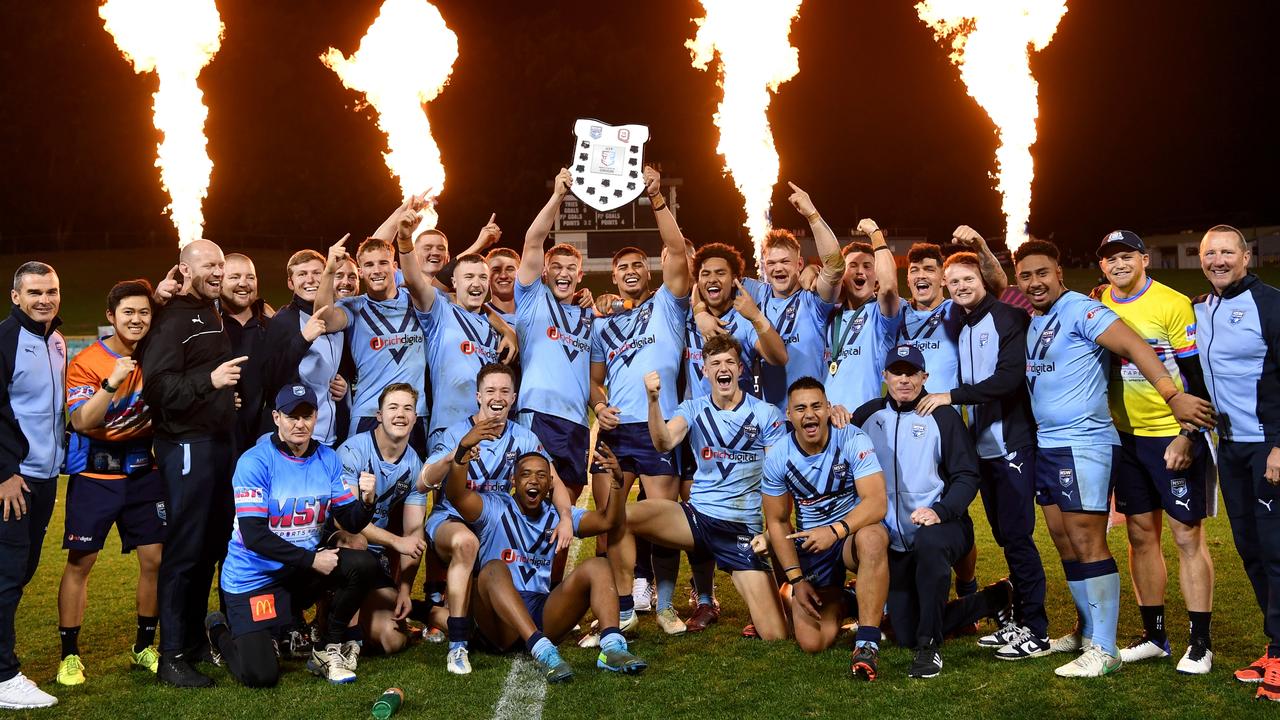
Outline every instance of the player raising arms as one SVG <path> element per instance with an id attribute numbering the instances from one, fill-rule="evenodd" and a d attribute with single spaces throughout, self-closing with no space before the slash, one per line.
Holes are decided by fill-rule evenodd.
<path id="1" fill-rule="evenodd" d="M 1048 528 L 1061 557 L 1068 585 L 1082 619 L 1081 656 L 1055 671 L 1062 677 L 1098 677 L 1121 667 L 1115 642 L 1120 595 L 1120 576 L 1106 541 L 1113 458 L 1119 439 L 1106 403 L 1107 371 L 1102 359 L 1108 350 L 1130 361 L 1157 390 L 1183 427 L 1211 426 L 1214 421 L 1209 403 L 1179 390 L 1150 346 L 1106 306 L 1064 287 L 1057 246 L 1047 241 L 1030 240 L 1015 251 L 1015 271 L 1018 285 L 1037 311 L 1028 328 L 1026 373 L 1037 429 L 1038 451 L 1035 459 L 1038 501 L 1042 506 Z"/>
<path id="2" fill-rule="evenodd" d="M 472 607 L 477 627 L 489 643 L 503 651 L 521 641 L 544 670 L 548 682 L 568 681 L 574 672 L 561 658 L 555 645 L 567 636 L 590 608 L 602 627 L 597 667 L 633 675 L 645 669 L 648 664 L 631 654 L 619 628 L 617 591 L 609 561 L 598 557 L 585 560 L 553 590 L 549 583 L 556 546 L 552 536 L 560 516 L 549 500 L 554 483 L 550 462 L 544 454 L 526 452 L 518 455 L 510 489 L 480 490 L 469 478 L 481 443 L 495 440 L 506 421 L 498 416 L 479 421 L 460 438 L 449 462 L 446 497 L 462 518 L 480 532 L 480 568 L 472 593 Z M 590 512 L 573 507 L 571 524 L 576 535 L 587 538 L 608 532 L 624 521 L 626 500 L 622 470 L 609 448 L 601 442 L 594 462 L 610 479 L 610 492 L 603 507 Z"/>
<path id="3" fill-rule="evenodd" d="M 881 361 L 893 344 L 902 302 L 898 293 L 897 268 L 883 233 L 872 219 L 864 219 L 859 222 L 858 231 L 868 236 L 872 243 L 854 242 L 844 247 L 845 267 L 842 285 L 843 307 L 832 313 L 827 328 L 826 342 L 828 365 L 826 378 L 829 399 L 833 406 L 851 410 L 881 396 L 882 374 Z"/>
<path id="4" fill-rule="evenodd" d="M 651 497 L 630 507 L 626 521 L 632 533 L 660 546 L 688 552 L 692 564 L 712 557 L 720 569 L 731 574 L 735 586 L 746 603 L 753 623 L 761 639 L 778 640 L 787 637 L 787 629 L 770 566 L 750 549 L 751 538 L 762 532 L 760 478 L 766 450 L 785 437 L 783 416 L 773 405 L 744 393 L 738 381 L 742 372 L 740 345 L 730 336 L 715 336 L 704 345 L 705 369 L 712 381 L 711 394 L 681 403 L 667 421 L 661 407 L 662 375 L 653 371 L 644 377 L 648 401 L 648 428 L 654 447 L 665 453 L 688 437 L 698 465 L 688 503 Z M 630 539 L 618 546 L 615 566 L 629 571 L 635 558 L 635 544 Z"/>
<path id="5" fill-rule="evenodd" d="M 788 417 L 794 430 L 766 456 L 763 473 L 763 506 L 771 546 L 792 588 L 791 613 L 796 641 L 805 652 L 818 652 L 834 645 L 843 619 L 842 592 L 847 569 L 857 573 L 858 628 L 850 668 L 853 675 L 874 681 L 878 671 L 880 625 L 889 582 L 887 559 L 888 535 L 883 524 L 887 505 L 884 476 L 869 437 L 853 424 L 835 428 L 823 385 L 811 377 L 795 381 L 787 394 Z M 794 505 L 799 533 L 794 532 L 791 519 Z"/>

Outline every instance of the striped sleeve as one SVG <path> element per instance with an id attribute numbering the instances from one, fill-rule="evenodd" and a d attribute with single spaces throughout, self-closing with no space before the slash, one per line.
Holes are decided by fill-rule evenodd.
<path id="1" fill-rule="evenodd" d="M 237 464 L 233 479 L 234 504 L 237 518 L 269 518 L 268 503 L 270 475 L 265 464 L 256 452 L 250 451 L 241 457 Z"/>
<path id="2" fill-rule="evenodd" d="M 1196 318 L 1190 302 L 1184 295 L 1176 292 L 1169 293 L 1169 301 L 1166 306 L 1167 332 L 1171 346 L 1177 358 L 1190 358 L 1198 355 L 1198 349 L 1196 341 Z"/>

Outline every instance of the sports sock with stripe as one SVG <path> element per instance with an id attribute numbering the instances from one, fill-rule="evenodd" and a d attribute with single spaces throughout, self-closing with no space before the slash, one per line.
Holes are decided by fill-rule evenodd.
<path id="1" fill-rule="evenodd" d="M 1211 634 L 1210 628 L 1212 616 L 1212 611 L 1204 612 L 1188 611 L 1189 622 L 1190 626 L 1190 642 L 1194 645 L 1199 645 L 1207 649 L 1212 649 Z"/>
<path id="2" fill-rule="evenodd" d="M 631 620 L 634 616 L 634 598 L 630 593 L 623 595 L 619 595 L 619 618 L 620 622 L 626 622 Z"/>
<path id="3" fill-rule="evenodd" d="M 1114 558 L 1108 558 L 1104 560 L 1080 564 L 1080 569 L 1086 589 L 1086 596 L 1091 615 L 1093 643 L 1112 656 L 1118 656 L 1116 640 L 1120 598 L 1120 578 Z"/>
<path id="4" fill-rule="evenodd" d="M 61 642 L 62 656 L 64 658 L 70 655 L 79 655 L 78 642 L 78 636 L 81 628 L 80 626 L 68 627 L 59 626 L 58 630 Z"/>
<path id="5" fill-rule="evenodd" d="M 671 607 L 679 571 L 679 552 L 675 550 L 654 544 L 652 550 L 652 561 L 657 592 L 656 597 L 655 612 Z"/>
<path id="6" fill-rule="evenodd" d="M 1163 646 L 1167 641 L 1167 635 L 1164 623 L 1165 605 L 1138 605 L 1146 637 L 1155 644 Z"/>
<path id="7" fill-rule="evenodd" d="M 459 618 L 455 617 L 449 617 L 447 621 L 447 632 L 449 643 L 449 649 L 453 650 L 460 647 L 466 649 L 471 632 L 471 622 L 470 618 L 464 617 Z"/>
<path id="8" fill-rule="evenodd" d="M 626 640 L 617 627 L 610 627 L 605 629 L 601 632 L 600 647 L 602 651 L 626 651 L 628 647 Z"/>
<path id="9" fill-rule="evenodd" d="M 878 626 L 860 625 L 855 634 L 855 647 L 861 647 L 868 645 L 877 650 L 879 649 L 879 642 L 881 638 L 881 632 Z"/>
<path id="10" fill-rule="evenodd" d="M 1083 642 L 1089 642 L 1092 636 L 1093 628 L 1092 618 L 1088 604 L 1087 591 L 1080 569 L 1081 563 L 1074 561 L 1063 561 L 1062 564 L 1067 584 L 1076 608 Z"/>
<path id="11" fill-rule="evenodd" d="M 556 646 L 540 632 L 535 632 L 526 642 L 526 646 L 535 660 L 547 667 L 552 667 L 559 664 L 560 658 Z"/>
<path id="12" fill-rule="evenodd" d="M 697 596 L 697 603 L 703 605 L 713 605 L 715 596 L 714 577 L 715 567 L 714 560 L 710 559 L 696 563 L 690 562 L 693 586 Z"/>

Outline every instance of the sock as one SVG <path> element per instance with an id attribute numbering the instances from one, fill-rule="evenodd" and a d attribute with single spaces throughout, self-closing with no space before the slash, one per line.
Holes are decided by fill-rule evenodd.
<path id="1" fill-rule="evenodd" d="M 352 626 L 348 626 L 343 632 L 342 638 L 343 642 L 354 641 L 362 643 L 364 638 L 363 633 L 359 625 Z"/>
<path id="2" fill-rule="evenodd" d="M 855 648 L 869 645 L 874 649 L 878 651 L 881 637 L 881 632 L 878 626 L 863 625 L 859 625 L 855 635 Z"/>
<path id="3" fill-rule="evenodd" d="M 1086 577 L 1083 581 L 1086 589 L 1086 596 L 1093 626 L 1092 631 L 1093 643 L 1111 656 L 1119 656 L 1116 641 L 1120 596 L 1120 579 L 1117 566 L 1113 557 L 1104 560 L 1080 564 L 1080 573 Z"/>
<path id="4" fill-rule="evenodd" d="M 1083 577 L 1080 570 L 1081 563 L 1074 561 L 1063 561 L 1062 564 L 1068 587 L 1073 599 L 1077 611 L 1079 630 L 1084 642 L 1088 642 L 1092 636 L 1093 629 L 1092 616 L 1089 610 L 1087 592 Z"/>
<path id="5" fill-rule="evenodd" d="M 625 651 L 628 649 L 627 642 L 617 627 L 610 627 L 603 630 L 601 633 L 600 645 L 601 651 Z"/>
<path id="6" fill-rule="evenodd" d="M 471 632 L 471 622 L 470 618 L 463 617 L 459 618 L 453 617 L 449 617 L 447 621 L 447 634 L 449 642 L 449 648 L 451 651 L 460 647 L 466 649 Z"/>
<path id="7" fill-rule="evenodd" d="M 631 620 L 634 616 L 634 598 L 630 593 L 623 595 L 619 595 L 619 618 L 620 622 L 626 622 Z"/>
<path id="8" fill-rule="evenodd" d="M 138 615 L 137 618 L 137 632 L 133 652 L 138 653 L 155 642 L 156 631 L 159 617 Z"/>
<path id="9" fill-rule="evenodd" d="M 536 661 L 548 667 L 552 667 L 559 664 L 560 660 L 558 652 L 554 644 L 541 633 L 542 632 L 536 632 L 526 641 L 526 645 L 529 651 Z"/>
<path id="10" fill-rule="evenodd" d="M 1210 627 L 1212 615 L 1212 611 L 1202 612 L 1188 611 L 1188 615 L 1190 624 L 1190 643 L 1194 645 L 1199 645 L 1207 649 L 1212 649 Z"/>
<path id="11" fill-rule="evenodd" d="M 957 597 L 965 597 L 974 594 L 978 589 L 978 584 L 976 577 L 966 580 L 962 580 L 957 576 L 955 583 L 955 589 Z"/>
<path id="12" fill-rule="evenodd" d="M 430 613 L 435 604 L 429 597 L 425 600 L 411 600 L 411 609 L 408 618 L 428 625 L 430 618 Z"/>
<path id="13" fill-rule="evenodd" d="M 1167 641 L 1167 635 L 1164 623 L 1164 605 L 1139 605 L 1140 612 L 1146 637 L 1153 643 L 1163 646 Z"/>
<path id="14" fill-rule="evenodd" d="M 62 652 L 62 657 L 64 658 L 70 655 L 79 655 L 78 642 L 78 637 L 80 630 L 80 626 L 68 627 L 59 626 L 58 631 L 60 636 Z"/>
<path id="15" fill-rule="evenodd" d="M 657 590 L 655 612 L 671 607 L 679 571 L 679 555 L 678 551 L 655 545 L 652 551 L 652 559 L 655 581 Z"/>
<path id="16" fill-rule="evenodd" d="M 697 595 L 697 604 L 702 605 L 713 605 L 715 598 L 714 575 L 715 568 L 714 559 L 691 564 L 693 586 Z"/>
<path id="17" fill-rule="evenodd" d="M 652 582 L 654 577 L 654 573 L 652 565 L 652 551 L 653 547 L 649 541 L 640 537 L 635 537 L 636 562 L 634 568 L 634 577 L 637 579 L 643 579 Z"/>

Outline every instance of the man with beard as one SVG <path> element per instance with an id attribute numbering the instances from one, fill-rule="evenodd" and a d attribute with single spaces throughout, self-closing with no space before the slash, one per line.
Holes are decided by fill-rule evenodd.
<path id="1" fill-rule="evenodd" d="M 239 252 L 226 255 L 219 307 L 226 332 L 231 341 L 233 355 L 249 357 L 242 368 L 242 381 L 237 385 L 238 403 L 236 411 L 235 447 L 237 455 L 252 446 L 260 432 L 261 407 L 266 400 L 263 390 L 264 367 L 267 357 L 262 350 L 272 311 L 259 296 L 256 269 L 251 259 Z"/>
<path id="2" fill-rule="evenodd" d="M 232 520 L 231 473 L 233 456 L 231 431 L 235 424 L 234 390 L 247 356 L 233 356 L 231 342 L 217 308 L 224 272 L 224 256 L 219 246 L 207 240 L 196 240 L 182 248 L 179 266 L 185 289 L 162 307 L 140 346 L 144 378 L 143 396 L 151 410 L 156 458 L 167 489 L 167 527 L 158 580 L 158 600 L 161 629 L 159 682 L 182 687 L 209 687 L 214 681 L 192 666 L 206 640 L 201 624 L 206 612 L 215 563 L 223 556 Z"/>
<path id="3" fill-rule="evenodd" d="M 1183 427 L 1212 426 L 1213 420 L 1211 404 L 1179 390 L 1150 346 L 1103 304 L 1065 288 L 1056 245 L 1033 239 L 1020 246 L 1015 254 L 1016 281 L 1037 311 L 1028 328 L 1026 373 L 1037 430 L 1036 478 L 1038 496 L 1051 536 L 1060 554 L 1071 594 L 1083 619 L 1082 644 L 1089 639 L 1081 656 L 1054 671 L 1062 677 L 1099 677 L 1121 667 L 1116 641 L 1121 579 L 1106 540 L 1113 458 L 1119 439 L 1107 405 L 1105 354 L 1109 351 L 1132 363 L 1155 388 Z"/>
<path id="4" fill-rule="evenodd" d="M 152 317 L 152 288 L 145 279 L 119 282 L 108 292 L 106 318 L 114 331 L 78 353 L 68 367 L 66 403 L 72 431 L 66 467 L 69 479 L 63 548 L 69 551 L 58 592 L 59 628 L 63 656 L 55 679 L 62 685 L 77 685 L 85 681 L 78 640 L 87 602 L 87 580 L 112 525 L 117 526 L 123 552 L 137 551 L 139 574 L 137 588 L 137 637 L 129 657 L 133 667 L 157 672 L 160 657 L 153 647 L 158 621 L 156 607 L 156 581 L 165 529 L 165 487 L 153 460 L 150 412 L 142 395 L 143 378 L 140 367 L 133 357 L 137 345 L 150 329 Z"/>
<path id="5" fill-rule="evenodd" d="M 46 529 L 55 504 L 58 475 L 64 459 L 63 435 L 64 423 L 66 343 L 57 328 L 61 323 L 58 314 L 61 299 L 59 279 L 52 267 L 41 262 L 26 262 L 14 273 L 11 300 L 14 306 L 9 317 L 0 323 L 0 479 L 0 584 L 0 705 L 18 710 L 56 705 L 57 698 L 42 691 L 20 671 L 15 651 L 15 617 L 24 588 L 36 572 Z"/>
<path id="6" fill-rule="evenodd" d="M 855 241 L 844 248 L 845 267 L 842 285 L 843 307 L 831 313 L 827 329 L 825 381 L 829 399 L 837 416 L 881 396 L 882 374 L 881 360 L 894 343 L 901 303 L 897 288 L 897 268 L 883 233 L 872 219 L 862 219 L 857 230 L 871 239 L 871 244 Z"/>
<path id="7" fill-rule="evenodd" d="M 356 378 L 356 368 L 350 346 L 352 329 L 349 325 L 343 332 L 338 377 L 342 378 L 347 390 L 341 398 L 335 400 L 335 442 L 340 443 L 346 440 L 350 427 L 352 400 L 351 386 Z M 355 262 L 350 256 L 346 256 L 334 275 L 334 296 L 336 300 L 355 296 L 359 294 L 359 279 Z"/>
<path id="8" fill-rule="evenodd" d="M 449 471 L 451 454 L 461 439 L 475 427 L 490 420 L 496 423 L 494 432 L 476 447 L 477 451 L 470 464 L 469 479 L 473 488 L 481 491 L 510 492 L 516 458 L 530 452 L 546 456 L 539 439 L 527 429 L 507 419 L 517 399 L 513 373 L 508 366 L 492 363 L 481 368 L 474 382 L 477 389 L 473 396 L 480 409 L 437 435 L 421 477 L 420 490 L 439 489 Z M 446 665 L 452 674 L 470 674 L 468 643 L 472 628 L 469 610 L 472 577 L 479 546 L 477 536 L 465 523 L 463 517 L 443 498 L 438 498 L 425 524 L 425 533 L 435 553 L 447 566 L 447 591 L 449 611 L 447 630 L 450 645 Z M 572 514 L 568 494 L 553 473 L 551 496 L 561 519 L 550 540 L 558 550 L 567 547 L 572 538 Z M 422 527 L 421 512 L 407 506 L 405 516 L 406 536 Z M 408 573 L 402 572 L 401 583 L 411 585 L 416 571 L 415 565 Z"/>
<path id="9" fill-rule="evenodd" d="M 516 308 L 514 295 L 517 270 L 520 263 L 520 255 L 510 248 L 500 247 L 489 251 L 484 257 L 489 270 L 490 294 L 489 307 L 499 314 L 508 324 L 514 327 L 516 323 Z"/>

